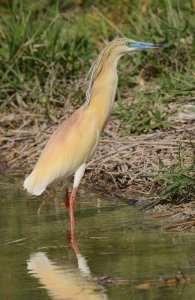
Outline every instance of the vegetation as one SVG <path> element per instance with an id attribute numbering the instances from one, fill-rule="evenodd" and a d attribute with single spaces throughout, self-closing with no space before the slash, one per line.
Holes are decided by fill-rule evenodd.
<path id="1" fill-rule="evenodd" d="M 0 39 L 0 78 L 1 82 L 0 97 L 1 112 L 18 106 L 27 107 L 34 111 L 44 111 L 47 117 L 58 114 L 59 108 L 69 101 L 74 105 L 82 104 L 85 95 L 86 83 L 86 76 L 92 62 L 106 42 L 117 36 L 128 36 L 136 40 L 151 41 L 169 44 L 169 48 L 153 51 L 145 51 L 122 60 L 119 69 L 119 87 L 117 93 L 117 103 L 115 107 L 114 116 L 123 122 L 130 133 L 135 134 L 149 133 L 159 130 L 165 130 L 174 126 L 167 119 L 175 113 L 177 105 L 194 101 L 195 71 L 195 43 L 194 39 L 195 13 L 194 0 L 183 1 L 179 0 L 117 1 L 108 0 L 105 4 L 102 0 L 92 1 L 73 0 L 67 1 L 55 0 L 29 1 L 15 0 L 9 1 L 1 0 Z M 184 200 L 183 191 L 190 189 L 186 178 L 191 178 L 191 171 L 194 167 L 187 168 L 182 165 L 178 167 L 168 167 L 161 170 L 162 174 L 158 179 L 159 182 L 164 181 L 164 197 L 175 197 L 176 189 L 181 192 L 178 197 Z M 171 110 L 169 106 L 171 102 L 175 104 Z"/>
<path id="2" fill-rule="evenodd" d="M 161 175 L 155 176 L 153 177 L 156 182 L 162 184 L 161 189 L 161 199 L 166 200 L 171 200 L 177 204 L 186 201 L 192 200 L 195 194 L 195 164 L 194 159 L 190 165 L 186 166 L 184 162 L 185 152 L 182 155 L 182 150 L 180 147 L 179 150 L 178 159 L 170 166 L 165 166 L 162 160 L 159 160 L 160 167 L 160 171 Z"/>

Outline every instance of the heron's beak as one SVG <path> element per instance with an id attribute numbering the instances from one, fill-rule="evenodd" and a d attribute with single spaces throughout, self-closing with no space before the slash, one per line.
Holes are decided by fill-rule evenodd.
<path id="1" fill-rule="evenodd" d="M 169 46 L 165 44 L 152 43 L 148 42 L 139 42 L 135 41 L 130 43 L 129 42 L 129 47 L 137 49 L 141 49 L 154 48 L 164 48 Z"/>

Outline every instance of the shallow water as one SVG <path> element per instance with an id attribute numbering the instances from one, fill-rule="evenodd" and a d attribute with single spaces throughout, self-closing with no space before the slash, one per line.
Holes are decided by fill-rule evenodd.
<path id="1" fill-rule="evenodd" d="M 76 229 L 75 235 L 80 254 L 77 256 L 69 244 L 68 231 L 68 217 L 63 204 L 62 191 L 55 192 L 50 191 L 46 202 L 40 209 L 41 199 L 27 196 L 21 189 L 21 179 L 15 178 L 0 178 L 0 245 L 0 256 L 1 260 L 0 269 L 0 299 L 34 299 L 67 299 L 76 300 L 83 299 L 87 300 L 104 299 L 120 300 L 133 299 L 195 299 L 195 284 L 189 284 L 163 288 L 154 288 L 146 290 L 137 289 L 138 285 L 149 280 L 157 280 L 162 277 L 173 276 L 180 267 L 187 276 L 195 275 L 195 235 L 188 233 L 168 233 L 161 231 L 159 222 L 150 220 L 140 211 L 136 207 L 128 206 L 125 201 L 80 189 L 78 194 L 75 207 Z M 103 286 L 97 283 L 96 277 L 104 276 L 129 280 L 128 284 L 107 285 Z"/>

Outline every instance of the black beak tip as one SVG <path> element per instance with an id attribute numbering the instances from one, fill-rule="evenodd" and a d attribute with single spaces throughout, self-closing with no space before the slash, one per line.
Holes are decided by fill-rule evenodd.
<path id="1" fill-rule="evenodd" d="M 156 48 L 167 48 L 168 46 L 168 44 L 163 44 L 155 43 L 154 46 Z"/>

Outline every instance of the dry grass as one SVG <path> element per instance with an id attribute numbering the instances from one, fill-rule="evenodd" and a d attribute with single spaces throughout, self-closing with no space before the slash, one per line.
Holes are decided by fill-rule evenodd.
<path id="1" fill-rule="evenodd" d="M 150 176 L 158 175 L 160 171 L 159 161 L 163 162 L 165 166 L 170 166 L 178 159 L 178 149 L 182 148 L 185 149 L 185 156 L 183 160 L 185 166 L 192 164 L 192 160 L 194 148 L 195 113 L 186 112 L 188 105 L 179 112 L 175 116 L 170 122 L 174 122 L 171 127 L 171 129 L 135 136 L 127 134 L 124 135 L 124 129 L 125 125 L 116 119 L 112 119 L 109 123 L 106 128 L 94 157 L 89 163 L 85 178 L 88 182 L 95 186 L 100 184 L 106 190 L 110 190 L 114 189 L 121 192 L 127 196 L 131 195 L 136 192 L 142 193 L 144 197 L 147 195 L 157 195 L 162 187 L 157 184 Z M 50 135 L 64 119 L 68 117 L 74 109 L 70 104 L 66 108 L 65 115 L 58 118 L 54 117 L 46 119 L 43 111 L 38 112 L 33 112 L 25 107 L 15 107 L 8 113 L 1 113 L 0 118 L 0 138 L 1 160 L 0 167 L 1 171 L 28 174 L 35 163 Z M 63 109 L 60 113 L 64 113 Z"/>

